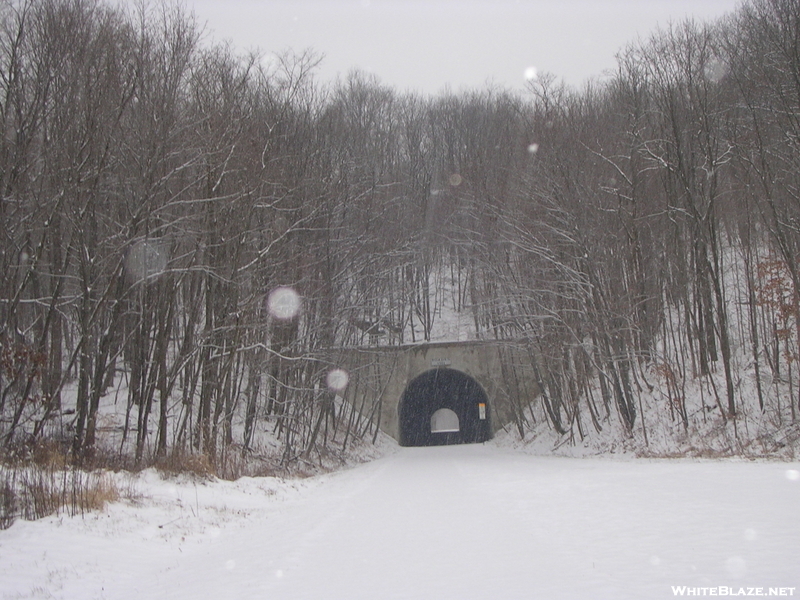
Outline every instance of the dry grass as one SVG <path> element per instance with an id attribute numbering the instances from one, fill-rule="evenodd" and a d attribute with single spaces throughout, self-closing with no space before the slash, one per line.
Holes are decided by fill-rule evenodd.
<path id="1" fill-rule="evenodd" d="M 286 475 L 285 468 L 282 472 L 276 465 L 276 461 L 266 456 L 243 450 L 241 446 L 233 445 L 224 449 L 215 460 L 205 453 L 194 453 L 183 450 L 175 450 L 165 457 L 156 459 L 154 465 L 161 473 L 168 476 L 187 475 L 205 479 L 214 477 L 232 481 L 244 476 L 255 477 Z"/>
<path id="2" fill-rule="evenodd" d="M 216 471 L 219 478 L 232 481 L 244 477 L 266 477 L 285 476 L 289 474 L 287 470 L 279 467 L 279 462 L 276 458 L 245 449 L 241 445 L 234 444 L 225 448 L 216 461 Z"/>
<path id="3" fill-rule="evenodd" d="M 18 510 L 18 498 L 14 489 L 4 477 L 0 482 L 0 530 L 6 529 L 12 525 Z"/>
<path id="4" fill-rule="evenodd" d="M 217 478 L 234 480 L 242 476 L 276 476 L 279 470 L 275 461 L 267 457 L 244 451 L 238 445 L 227 448 L 214 460 L 206 454 L 177 449 L 164 457 L 155 458 L 137 464 L 132 458 L 98 448 L 89 456 L 82 456 L 77 463 L 70 454 L 70 446 L 56 441 L 39 441 L 34 444 L 18 446 L 0 456 L 0 529 L 8 528 L 17 519 L 35 520 L 53 514 L 82 515 L 90 511 L 102 510 L 107 504 L 122 499 L 137 501 L 140 497 L 131 478 L 128 485 L 119 486 L 120 477 L 111 475 L 109 471 L 133 471 L 153 465 L 164 476 L 187 475 L 203 479 Z"/>
<path id="5" fill-rule="evenodd" d="M 103 471 L 88 471 L 72 466 L 64 448 L 57 444 L 40 444 L 30 449 L 24 459 L 17 455 L 11 458 L 7 456 L 0 464 L 0 529 L 8 528 L 17 518 L 33 520 L 54 514 L 82 515 L 89 511 L 102 510 L 107 503 L 117 501 L 123 496 L 111 475 Z M 126 498 L 132 491 L 126 489 Z"/>
<path id="6" fill-rule="evenodd" d="M 176 450 L 166 456 L 156 459 L 154 466 L 160 472 L 165 475 L 172 476 L 183 474 L 205 479 L 211 478 L 216 476 L 216 470 L 212 462 L 206 454 L 186 452 L 180 450 Z"/>

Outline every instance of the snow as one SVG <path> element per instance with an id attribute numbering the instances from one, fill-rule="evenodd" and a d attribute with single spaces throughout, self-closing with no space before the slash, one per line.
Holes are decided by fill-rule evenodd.
<path id="1" fill-rule="evenodd" d="M 299 314 L 302 306 L 302 300 L 297 292 L 292 287 L 276 287 L 270 293 L 267 300 L 268 310 L 271 315 L 277 319 L 282 320 L 291 320 Z"/>
<path id="2" fill-rule="evenodd" d="M 342 471 L 301 480 L 247 477 L 234 482 L 163 477 L 151 469 L 135 476 L 113 475 L 139 498 L 108 505 L 104 511 L 73 518 L 58 516 L 34 522 L 18 521 L 0 535 L 0 598 L 82 598 L 89 599 L 192 598 L 370 598 L 459 599 L 482 598 L 674 598 L 673 586 L 711 586 L 784 588 L 784 595 L 800 595 L 799 464 L 787 462 L 537 457 L 490 444 L 406 449 L 394 446 L 380 459 Z"/>
<path id="3" fill-rule="evenodd" d="M 329 371 L 326 377 L 326 383 L 329 389 L 336 392 L 340 392 L 344 391 L 348 384 L 349 380 L 349 375 L 345 370 L 337 368 Z"/>

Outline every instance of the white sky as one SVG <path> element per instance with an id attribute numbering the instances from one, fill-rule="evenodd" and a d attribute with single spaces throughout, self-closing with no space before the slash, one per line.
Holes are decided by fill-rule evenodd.
<path id="1" fill-rule="evenodd" d="M 322 81 L 336 78 L 355 68 L 376 74 L 382 82 L 403 90 L 437 93 L 448 85 L 454 92 L 466 88 L 481 88 L 490 83 L 513 89 L 523 86 L 525 69 L 533 67 L 539 72 L 550 72 L 576 86 L 615 67 L 614 53 L 638 36 L 646 37 L 660 25 L 689 16 L 703 20 L 715 18 L 735 9 L 741 0 L 225 0 L 185 0 L 215 41 L 228 40 L 242 50 L 259 48 L 269 54 L 290 48 L 298 52 L 310 48 L 326 56 L 317 73 Z"/>

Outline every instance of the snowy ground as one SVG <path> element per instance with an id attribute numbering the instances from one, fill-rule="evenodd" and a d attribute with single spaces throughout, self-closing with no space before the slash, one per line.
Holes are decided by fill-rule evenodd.
<path id="1" fill-rule="evenodd" d="M 35 522 L 18 521 L 0 535 L 0 595 L 4 598 L 135 599 L 150 598 L 199 599 L 453 599 L 518 598 L 575 599 L 674 598 L 679 586 L 738 592 L 749 587 L 800 597 L 800 464 L 770 462 L 608 459 L 536 457 L 489 445 L 397 449 L 385 457 L 345 471 L 298 481 L 268 478 L 197 482 L 185 478 L 163 479 L 153 471 L 146 471 L 130 484 L 142 498 L 110 505 L 104 512 L 74 518 L 52 517 Z"/>

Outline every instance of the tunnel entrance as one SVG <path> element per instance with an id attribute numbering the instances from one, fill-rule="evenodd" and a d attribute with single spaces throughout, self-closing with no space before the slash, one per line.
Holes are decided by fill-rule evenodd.
<path id="1" fill-rule="evenodd" d="M 428 370 L 411 381 L 406 388 L 399 405 L 400 443 L 404 446 L 428 446 L 485 442 L 492 437 L 487 397 L 480 384 L 471 377 L 457 370 L 445 368 Z"/>

